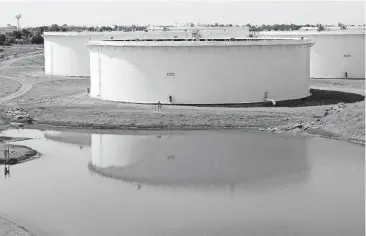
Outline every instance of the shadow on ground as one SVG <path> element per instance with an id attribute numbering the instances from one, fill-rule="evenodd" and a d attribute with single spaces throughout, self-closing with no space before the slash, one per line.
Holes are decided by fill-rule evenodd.
<path id="1" fill-rule="evenodd" d="M 338 91 L 332 91 L 312 89 L 310 91 L 312 95 L 306 98 L 294 100 L 286 101 L 282 101 L 278 102 L 276 106 L 283 107 L 298 107 L 313 106 L 328 105 L 332 105 L 340 103 L 353 103 L 362 101 L 366 100 L 364 96 L 358 94 Z"/>
<path id="2" fill-rule="evenodd" d="M 366 100 L 364 96 L 358 94 L 338 91 L 323 90 L 313 89 L 309 89 L 312 95 L 308 97 L 294 100 L 280 101 L 276 102 L 276 107 L 304 107 L 313 106 L 332 105 L 340 103 L 353 103 L 362 101 Z M 203 105 L 194 105 L 192 106 L 205 107 L 273 107 L 272 103 L 268 102 L 260 102 L 262 103 L 239 104 L 222 104 L 218 105 L 213 104 Z"/>

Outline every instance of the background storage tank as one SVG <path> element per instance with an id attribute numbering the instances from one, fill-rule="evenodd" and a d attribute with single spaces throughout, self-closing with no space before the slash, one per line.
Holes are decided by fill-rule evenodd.
<path id="1" fill-rule="evenodd" d="M 80 33 L 76 32 L 44 32 L 44 45 L 45 67 L 45 73 L 49 75 L 72 76 L 89 76 L 90 71 L 89 60 L 89 52 L 87 46 L 87 42 L 92 39 L 94 40 L 109 39 L 118 34 L 113 32 L 100 32 L 102 33 L 84 32 Z"/>
<path id="2" fill-rule="evenodd" d="M 202 39 L 198 41 L 183 39 L 153 41 L 127 40 L 111 41 L 89 41 L 90 48 L 91 72 L 91 96 L 99 99 L 137 103 L 170 103 L 169 99 L 171 95 L 171 103 L 178 104 L 219 104 L 242 103 L 263 102 L 267 91 L 269 98 L 276 100 L 287 100 L 305 97 L 309 95 L 310 51 L 312 44 L 311 40 L 299 40 L 291 39 L 273 40 L 251 39 L 246 38 L 233 40 L 217 39 Z"/>
<path id="3" fill-rule="evenodd" d="M 311 50 L 310 77 L 315 78 L 365 78 L 365 32 L 349 31 L 312 32 L 297 31 L 293 32 L 261 32 L 260 35 L 270 37 L 296 38 L 303 37 L 311 39 L 315 43 Z"/>

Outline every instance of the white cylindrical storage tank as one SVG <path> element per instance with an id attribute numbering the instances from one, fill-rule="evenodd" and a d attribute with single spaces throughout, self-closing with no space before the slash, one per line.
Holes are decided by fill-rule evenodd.
<path id="1" fill-rule="evenodd" d="M 309 95 L 310 51 L 312 44 L 311 40 L 299 40 L 291 39 L 273 40 L 251 39 L 246 38 L 229 41 L 222 39 L 203 39 L 195 41 L 185 39 L 138 41 L 133 40 L 129 41 L 122 40 L 114 41 L 89 41 L 90 48 L 91 72 L 91 96 L 98 99 L 137 103 L 170 103 L 169 96 L 173 104 L 225 104 L 263 102 L 267 92 L 268 97 L 278 101 L 302 98 Z"/>
<path id="2" fill-rule="evenodd" d="M 316 34 L 309 36 L 315 43 L 311 53 L 311 77 L 316 78 L 365 78 L 365 33 L 325 33 L 323 34 Z"/>
<path id="3" fill-rule="evenodd" d="M 44 32 L 44 45 L 45 67 L 45 73 L 48 75 L 71 76 L 90 76 L 89 51 L 87 44 L 89 40 L 98 40 L 129 37 L 134 35 L 138 35 L 144 32 L 124 32 L 119 32 L 49 32 Z"/>
<path id="4" fill-rule="evenodd" d="M 310 78 L 350 78 L 365 79 L 365 31 L 341 31 L 319 32 L 303 32 L 299 31 L 291 32 L 277 31 L 279 32 L 261 32 L 259 36 L 270 37 L 297 38 L 302 37 L 311 39 L 315 43 L 311 50 Z"/>

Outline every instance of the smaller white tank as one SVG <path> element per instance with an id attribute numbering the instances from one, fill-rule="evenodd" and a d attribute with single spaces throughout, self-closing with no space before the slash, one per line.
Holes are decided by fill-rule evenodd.
<path id="1" fill-rule="evenodd" d="M 104 40 L 131 36 L 139 34 L 135 32 L 125 32 L 119 31 L 117 32 L 48 32 L 44 32 L 44 45 L 45 67 L 45 73 L 48 75 L 71 76 L 90 76 L 89 51 L 87 44 L 89 40 Z"/>
<path id="2" fill-rule="evenodd" d="M 302 37 L 311 39 L 316 44 L 311 48 L 310 65 L 310 77 L 315 78 L 350 78 L 365 79 L 365 31 L 361 29 L 358 30 L 346 30 L 317 32 L 317 31 L 312 32 L 300 31 L 279 31 L 259 32 L 260 36 L 269 38 L 273 37 L 294 38 L 298 38 Z"/>

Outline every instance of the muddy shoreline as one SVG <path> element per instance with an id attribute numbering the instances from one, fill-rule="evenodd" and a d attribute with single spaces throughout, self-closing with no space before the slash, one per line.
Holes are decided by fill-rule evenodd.
<path id="1" fill-rule="evenodd" d="M 148 132 L 189 131 L 210 130 L 208 131 L 221 130 L 234 130 L 249 131 L 262 132 L 272 134 L 283 134 L 295 136 L 320 137 L 325 138 L 339 140 L 361 145 L 366 145 L 364 140 L 343 137 L 339 134 L 328 131 L 320 127 L 315 129 L 310 127 L 305 130 L 297 128 L 286 130 L 280 127 L 297 127 L 299 124 L 306 127 L 305 122 L 296 123 L 296 124 L 287 123 L 279 125 L 276 127 L 269 127 L 265 125 L 259 126 L 231 125 L 217 126 L 209 124 L 193 126 L 188 125 L 182 126 L 153 125 L 149 126 L 135 126 L 115 124 L 100 124 L 80 122 L 46 121 L 40 121 L 33 124 L 25 124 L 21 127 L 25 129 L 56 130 L 78 130 L 86 132 L 94 131 L 103 132 L 116 132 L 120 133 L 129 132 Z M 3 127 L 4 130 L 18 128 L 9 124 L 5 127 Z"/>
<path id="2" fill-rule="evenodd" d="M 29 126 L 26 128 L 33 129 L 50 129 L 69 130 L 86 130 L 90 131 L 94 130 L 103 131 L 112 131 L 127 132 L 131 131 L 136 132 L 150 132 L 157 131 L 155 132 L 174 131 L 199 131 L 232 130 L 263 132 L 273 134 L 272 130 L 260 130 L 264 128 L 252 127 L 194 127 L 174 128 L 162 127 L 164 128 L 156 127 L 120 127 L 116 128 L 115 126 L 97 126 L 99 127 L 91 126 L 65 125 L 58 125 L 40 124 Z M 278 131 L 274 134 L 286 134 L 296 136 L 319 137 L 337 140 L 348 142 L 365 146 L 365 140 L 343 138 L 338 135 L 322 129 L 310 129 L 304 132 L 294 132 Z"/>
<path id="3" fill-rule="evenodd" d="M 201 108 L 197 107 L 185 108 L 177 106 L 168 107 L 158 111 L 144 106 L 127 107 L 119 104 L 115 106 L 106 105 L 105 107 L 76 105 L 68 107 L 57 105 L 46 107 L 33 106 L 20 108 L 0 107 L 0 130 L 15 128 L 46 129 L 53 129 L 57 128 L 66 129 L 107 130 L 130 131 L 152 131 L 209 130 L 231 129 L 252 130 L 271 133 L 281 133 L 295 135 L 317 136 L 334 139 L 365 145 L 364 130 L 364 101 L 349 104 L 341 103 L 333 105 L 323 106 L 293 108 L 287 107 L 259 108 Z"/>

